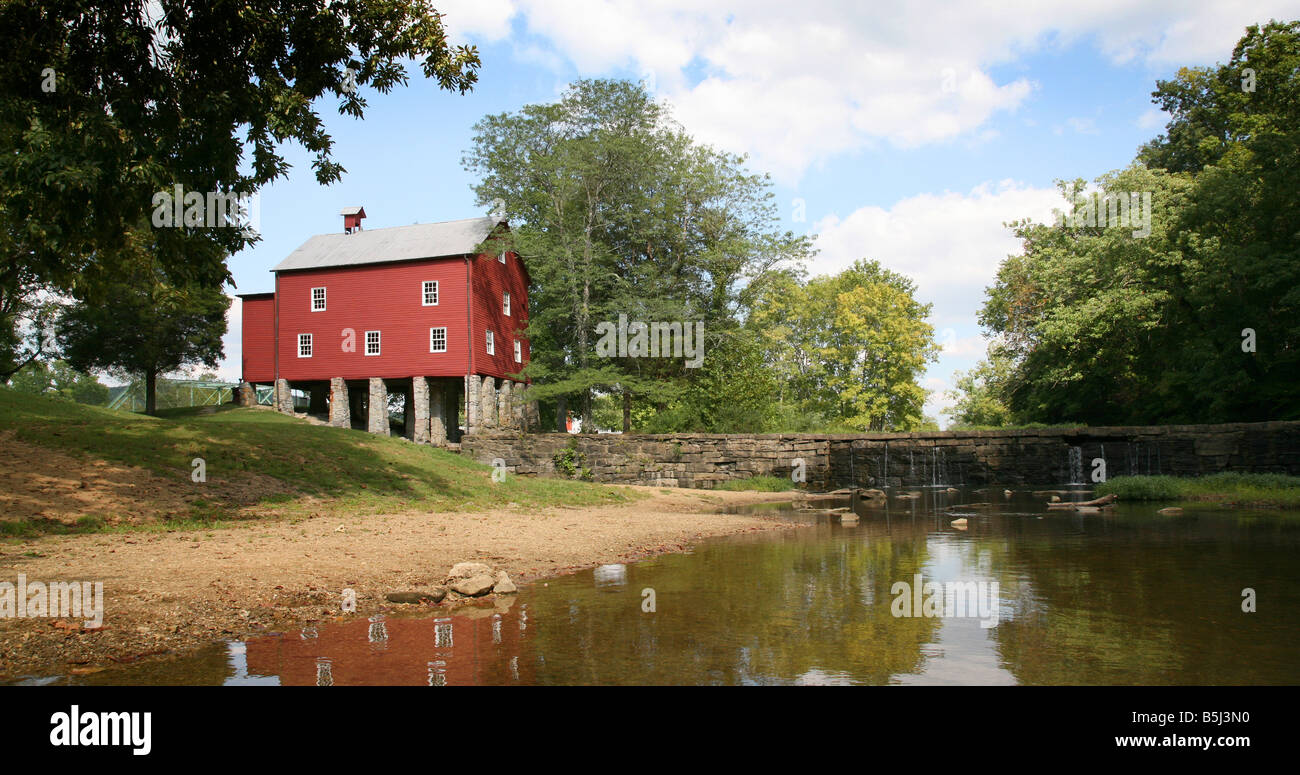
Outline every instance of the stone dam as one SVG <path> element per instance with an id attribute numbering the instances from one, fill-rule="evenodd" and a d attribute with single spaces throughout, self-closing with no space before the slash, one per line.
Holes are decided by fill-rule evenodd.
<path id="1" fill-rule="evenodd" d="M 1143 474 L 1196 476 L 1226 471 L 1300 474 L 1300 421 L 1206 425 L 1050 428 L 1010 430 L 843 434 L 684 434 L 650 435 L 483 432 L 464 436 L 460 452 L 480 462 L 502 466 L 519 476 L 558 475 L 556 460 L 572 448 L 574 466 L 589 470 L 592 481 L 709 489 L 729 480 L 768 475 L 788 477 L 800 469 L 810 490 L 848 487 L 911 487 L 1001 484 L 1091 484 L 1099 461 L 1104 461 L 1106 478 Z"/>

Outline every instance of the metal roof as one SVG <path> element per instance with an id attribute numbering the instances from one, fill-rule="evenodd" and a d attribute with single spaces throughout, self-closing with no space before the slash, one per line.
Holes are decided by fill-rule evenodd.
<path id="1" fill-rule="evenodd" d="M 273 268 L 273 272 L 367 264 L 472 254 L 501 221 L 487 216 L 436 223 L 363 230 L 349 234 L 339 233 L 313 236 Z"/>

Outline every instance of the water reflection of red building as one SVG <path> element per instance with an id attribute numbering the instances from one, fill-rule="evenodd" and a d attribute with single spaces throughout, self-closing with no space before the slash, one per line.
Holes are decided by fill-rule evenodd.
<path id="1" fill-rule="evenodd" d="M 498 598 L 494 607 L 463 610 L 455 616 L 394 617 L 376 616 L 247 640 L 246 648 L 249 675 L 279 676 L 281 685 L 505 685 L 534 683 L 533 659 L 526 657 L 530 622 L 526 605 L 515 604 L 514 597 Z"/>

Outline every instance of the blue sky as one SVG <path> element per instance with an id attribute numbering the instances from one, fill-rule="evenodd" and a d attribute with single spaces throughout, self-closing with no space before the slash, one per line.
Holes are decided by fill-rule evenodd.
<path id="1" fill-rule="evenodd" d="M 329 188 L 316 184 L 308 156 L 292 145 L 284 149 L 293 168 L 288 178 L 264 189 L 260 201 L 261 243 L 230 260 L 238 293 L 272 290 L 271 268 L 312 235 L 340 230 L 342 206 L 364 205 L 369 228 L 456 219 L 479 214 L 461 160 L 479 117 L 553 99 L 573 78 L 622 77 L 646 80 L 696 139 L 750 155 L 752 169 L 771 173 L 787 229 L 816 235 L 820 253 L 808 267 L 815 274 L 837 272 L 859 257 L 873 258 L 915 279 L 946 351 L 926 375 L 927 413 L 940 417 L 954 371 L 970 368 L 985 352 L 975 314 L 1000 260 L 1019 247 L 1002 222 L 1027 216 L 1046 221 L 1060 201 L 1053 180 L 1095 177 L 1130 163 L 1139 145 L 1162 131 L 1165 121 L 1149 100 L 1157 79 L 1173 77 L 1178 68 L 1225 61 L 1248 23 L 1300 17 L 1300 2 L 1094 2 L 1080 4 L 909 1 L 880 11 L 847 2 L 782 2 L 511 0 L 435 0 L 454 41 L 477 44 L 483 63 L 475 91 L 463 96 L 440 91 L 413 67 L 411 85 L 386 95 L 369 92 L 365 120 L 339 115 L 332 99 L 318 105 L 347 174 Z M 238 377 L 239 311 L 235 303 L 220 376 Z M 807 217 L 794 219 L 801 199 Z"/>

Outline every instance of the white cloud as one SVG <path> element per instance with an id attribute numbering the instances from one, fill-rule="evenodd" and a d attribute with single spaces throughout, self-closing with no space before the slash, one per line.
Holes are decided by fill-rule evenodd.
<path id="1" fill-rule="evenodd" d="M 1158 129 L 1163 129 L 1170 119 L 1170 115 L 1157 108 L 1151 108 L 1143 113 L 1135 122 L 1137 127 L 1145 130 Z"/>
<path id="2" fill-rule="evenodd" d="M 443 23 L 450 41 L 454 44 L 459 44 L 471 39 L 487 42 L 494 42 L 507 36 L 511 31 L 511 20 L 518 10 L 514 0 L 438 0 L 433 4 L 437 11 L 444 14 Z"/>
<path id="3" fill-rule="evenodd" d="M 1071 117 L 1066 120 L 1066 124 L 1077 133 L 1082 134 L 1099 134 L 1099 130 L 1097 129 L 1095 120 L 1090 118 Z"/>
<path id="4" fill-rule="evenodd" d="M 512 17 L 523 17 L 527 30 L 589 77 L 623 69 L 653 77 L 658 93 L 673 102 L 680 120 L 702 140 L 753 156 L 757 167 L 792 182 L 810 166 L 842 152 L 886 143 L 905 148 L 979 134 L 996 114 L 1021 106 L 1036 86 L 1027 78 L 998 82 L 989 74 L 992 66 L 1012 62 L 1047 45 L 1060 48 L 1086 39 L 1114 63 L 1205 64 L 1225 59 L 1248 23 L 1294 15 L 1295 0 L 1155 0 L 1137 5 L 1124 0 L 1101 0 L 1077 5 L 954 3 L 926 0 L 895 5 L 882 14 L 878 6 L 822 0 L 754 0 L 743 4 L 718 0 L 455 0 L 436 3 L 454 32 L 496 41 L 509 33 Z"/>
<path id="5" fill-rule="evenodd" d="M 878 260 L 885 266 L 915 279 L 922 300 L 934 303 L 938 314 L 937 327 L 974 325 L 974 313 L 982 302 L 984 286 L 990 284 L 1003 257 L 1020 251 L 1019 241 L 1003 223 L 1027 217 L 1043 222 L 1052 222 L 1052 208 L 1064 206 L 1056 188 L 1040 188 L 1007 180 L 996 183 L 985 183 L 966 193 L 923 194 L 900 200 L 888 209 L 873 206 L 863 207 L 843 218 L 833 214 L 813 224 L 820 252 L 810 267 L 814 274 L 839 272 L 860 257 Z"/>

